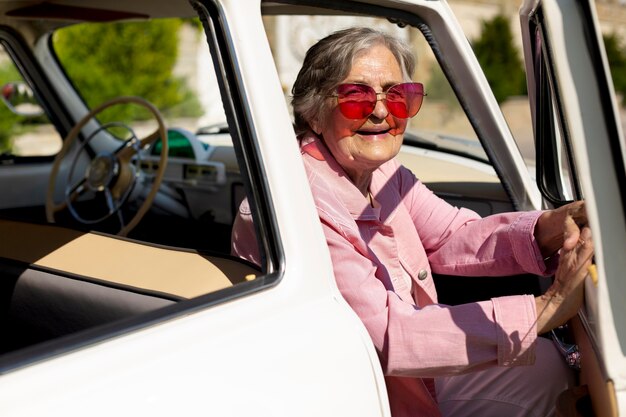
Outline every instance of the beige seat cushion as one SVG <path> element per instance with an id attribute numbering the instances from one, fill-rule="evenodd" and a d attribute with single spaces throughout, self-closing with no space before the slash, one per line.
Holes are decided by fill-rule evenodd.
<path id="1" fill-rule="evenodd" d="M 238 259 L 225 255 L 208 255 L 189 250 L 152 245 L 120 237 L 90 232 L 81 232 L 53 225 L 45 225 L 5 220 L 0 220 L 0 258 L 31 264 L 45 270 L 59 271 L 103 282 L 161 293 L 183 298 L 191 298 L 225 288 L 244 281 L 254 279 L 259 273 L 258 269 Z"/>

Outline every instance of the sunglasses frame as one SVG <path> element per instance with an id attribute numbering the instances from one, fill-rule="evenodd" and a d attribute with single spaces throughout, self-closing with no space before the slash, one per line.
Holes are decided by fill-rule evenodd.
<path id="1" fill-rule="evenodd" d="M 335 87 L 335 93 L 329 96 L 337 99 L 337 104 L 343 116 L 352 120 L 366 119 L 372 115 L 378 101 L 382 101 L 389 113 L 394 117 L 402 119 L 408 119 L 415 116 L 419 111 L 423 103 L 423 97 L 428 96 L 424 91 L 424 87 L 422 83 L 418 82 L 403 82 L 391 86 L 383 92 L 376 92 L 373 87 L 362 83 L 343 83 Z M 412 113 L 405 105 L 406 116 L 395 114 L 399 111 L 393 104 L 390 108 L 389 103 L 400 103 L 400 101 L 388 101 L 387 94 L 393 89 L 405 85 L 409 85 L 418 90 L 418 93 L 410 93 L 421 97 Z M 377 99 L 373 100 L 351 101 L 341 97 L 343 96 L 337 91 L 344 87 L 350 87 L 348 86 L 366 87 L 369 94 Z M 371 111 L 362 111 L 363 107 L 369 104 Z M 351 114 L 356 110 L 361 110 L 359 116 Z M 347 104 L 357 105 L 354 109 L 350 110 Z"/>

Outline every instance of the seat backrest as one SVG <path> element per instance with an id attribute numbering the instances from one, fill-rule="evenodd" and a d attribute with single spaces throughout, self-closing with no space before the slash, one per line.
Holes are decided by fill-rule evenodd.
<path id="1" fill-rule="evenodd" d="M 206 255 L 194 251 L 147 244 L 120 237 L 90 232 L 81 232 L 49 224 L 37 224 L 8 220 L 0 220 L 0 290 L 0 325 L 4 330 L 0 350 L 7 351 L 156 309 L 184 300 L 219 290 L 257 277 L 259 270 L 239 258 L 216 254 Z"/>

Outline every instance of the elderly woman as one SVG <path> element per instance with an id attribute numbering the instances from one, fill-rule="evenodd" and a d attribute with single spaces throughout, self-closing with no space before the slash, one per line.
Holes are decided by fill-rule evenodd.
<path id="1" fill-rule="evenodd" d="M 569 371 L 549 340 L 536 336 L 562 324 L 574 315 L 582 300 L 582 284 L 592 253 L 589 229 L 578 229 L 586 220 L 582 203 L 575 203 L 553 211 L 508 213 L 481 218 L 470 210 L 454 208 L 436 196 L 394 159 L 400 149 L 408 119 L 419 111 L 424 94 L 422 84 L 410 81 L 416 60 L 406 45 L 386 34 L 367 28 L 354 28 L 333 33 L 310 48 L 293 88 L 293 108 L 302 157 L 330 251 L 339 290 L 366 326 L 378 352 L 385 373 L 391 409 L 394 416 L 504 416 L 547 415 L 554 411 L 555 397 L 569 386 Z M 456 306 L 439 305 L 431 272 L 466 276 L 507 275 L 524 273 L 547 274 L 554 272 L 543 260 L 561 250 L 554 285 L 541 297 L 521 295 Z M 233 229 L 232 253 L 260 264 L 249 208 L 244 200 Z"/>

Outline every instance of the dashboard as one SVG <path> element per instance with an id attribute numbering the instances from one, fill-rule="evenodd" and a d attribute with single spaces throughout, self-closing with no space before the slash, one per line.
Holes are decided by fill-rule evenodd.
<path id="1" fill-rule="evenodd" d="M 232 224 L 234 214 L 245 194 L 231 139 L 226 127 L 211 131 L 201 130 L 196 134 L 181 128 L 168 128 L 168 153 L 167 164 L 159 194 L 154 203 L 158 208 L 177 215 L 194 219 L 209 217 L 217 223 Z M 154 176 L 162 162 L 160 157 L 162 143 L 159 138 L 150 147 L 139 154 L 136 166 L 147 177 Z"/>

